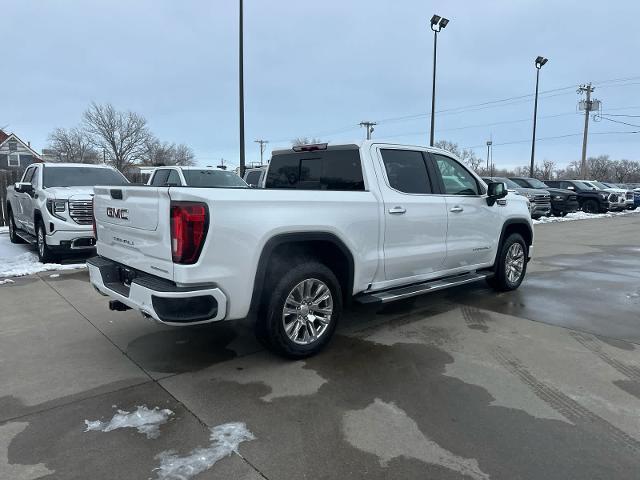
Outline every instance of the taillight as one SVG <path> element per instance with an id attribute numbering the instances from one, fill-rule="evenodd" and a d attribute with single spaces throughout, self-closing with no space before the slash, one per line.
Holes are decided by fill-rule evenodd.
<path id="1" fill-rule="evenodd" d="M 95 196 L 93 196 L 92 199 L 92 223 L 93 233 L 96 241 L 96 243 L 98 238 L 97 233 L 97 229 L 95 211 Z"/>
<path id="2" fill-rule="evenodd" d="M 208 227 L 208 210 L 206 204 L 193 202 L 171 202 L 170 216 L 171 226 L 171 236 L 172 258 L 174 263 L 183 264 L 192 264 L 197 261 L 205 241 Z"/>

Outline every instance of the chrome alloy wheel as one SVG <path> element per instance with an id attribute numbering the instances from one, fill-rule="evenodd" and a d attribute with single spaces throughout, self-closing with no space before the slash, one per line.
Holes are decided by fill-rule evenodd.
<path id="1" fill-rule="evenodd" d="M 505 264 L 505 273 L 509 282 L 513 284 L 517 283 L 522 275 L 525 261 L 524 250 L 520 243 L 513 243 L 509 248 L 507 252 Z"/>
<path id="2" fill-rule="evenodd" d="M 45 244 L 44 233 L 42 228 L 38 228 L 37 241 L 37 246 L 39 253 L 41 257 L 44 257 L 45 249 Z"/>
<path id="3" fill-rule="evenodd" d="M 330 288 L 323 282 L 317 279 L 312 278 L 304 280 L 296 285 L 288 295 L 283 308 L 282 319 L 285 332 L 289 339 L 298 345 L 308 345 L 317 341 L 326 331 L 331 322 L 333 310 L 333 299 Z"/>

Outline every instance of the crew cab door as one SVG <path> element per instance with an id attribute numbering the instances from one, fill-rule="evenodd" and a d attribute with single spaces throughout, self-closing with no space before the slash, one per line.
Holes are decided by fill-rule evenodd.
<path id="1" fill-rule="evenodd" d="M 428 167 L 428 154 L 424 151 L 403 149 L 387 146 L 376 149 L 382 178 L 379 182 L 383 198 L 384 238 L 384 259 L 385 279 L 391 285 L 398 279 L 405 283 L 412 278 L 417 281 L 442 269 L 447 253 L 446 238 L 447 220 L 446 201 L 442 196 L 434 195 L 434 186 Z"/>
<path id="2" fill-rule="evenodd" d="M 28 230 L 35 233 L 34 214 L 36 203 L 36 199 L 38 195 L 38 191 L 41 187 L 41 169 L 37 166 L 32 166 L 33 171 L 30 179 L 33 189 L 31 194 L 24 193 L 24 202 L 23 206 L 24 224 Z"/>
<path id="3" fill-rule="evenodd" d="M 13 212 L 15 221 L 17 222 L 20 228 L 24 228 L 28 226 L 27 210 L 29 210 L 33 200 L 30 194 L 23 192 L 14 192 L 16 203 L 14 207 L 17 211 Z M 31 182 L 35 171 L 35 166 L 29 166 L 23 175 L 21 182 Z"/>
<path id="4" fill-rule="evenodd" d="M 502 220 L 500 209 L 504 207 L 497 202 L 492 206 L 487 205 L 485 189 L 471 172 L 463 165 L 454 159 L 445 155 L 432 153 L 431 155 L 448 213 L 447 238 L 447 256 L 445 264 L 445 269 L 450 270 L 475 265 L 491 265 L 495 258 L 501 230 Z"/>

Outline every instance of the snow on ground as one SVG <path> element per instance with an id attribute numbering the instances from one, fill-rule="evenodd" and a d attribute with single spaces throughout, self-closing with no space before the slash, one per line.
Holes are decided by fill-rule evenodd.
<path id="1" fill-rule="evenodd" d="M 581 220 L 586 220 L 600 218 L 606 218 L 629 215 L 636 215 L 640 214 L 640 208 L 635 210 L 627 210 L 620 212 L 611 212 L 599 214 L 590 214 L 580 211 L 568 214 L 564 217 L 543 217 L 537 220 L 533 220 L 534 225 L 541 224 L 563 222 Z"/>
<path id="2" fill-rule="evenodd" d="M 28 244 L 12 244 L 9 239 L 8 231 L 8 227 L 0 227 L 0 278 L 21 276 L 33 274 L 44 271 L 67 270 L 82 268 L 86 267 L 85 263 L 77 264 L 65 264 L 65 265 L 54 263 L 43 264 L 39 262 L 37 254 L 35 252 L 34 247 Z"/>
<path id="3" fill-rule="evenodd" d="M 205 471 L 210 468 L 217 462 L 233 453 L 238 451 L 239 444 L 245 441 L 254 440 L 255 436 L 247 429 L 245 423 L 236 422 L 219 425 L 212 428 L 210 437 L 211 445 L 206 448 L 198 448 L 191 451 L 189 455 L 180 458 L 174 451 L 164 451 L 155 457 L 161 461 L 160 466 L 156 468 L 158 480 L 186 480 Z"/>
<path id="4" fill-rule="evenodd" d="M 87 428 L 85 431 L 98 431 L 107 432 L 122 428 L 136 428 L 139 433 L 145 433 L 148 439 L 157 438 L 160 434 L 159 426 L 167 422 L 173 411 L 156 407 L 150 410 L 145 406 L 138 406 L 136 410 L 132 412 L 118 410 L 109 422 L 105 422 L 98 420 L 93 421 L 85 420 Z"/>

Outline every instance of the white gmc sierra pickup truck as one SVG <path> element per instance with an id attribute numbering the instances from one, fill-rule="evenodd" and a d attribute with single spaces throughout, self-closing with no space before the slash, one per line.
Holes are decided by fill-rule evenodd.
<path id="1" fill-rule="evenodd" d="M 111 310 L 138 309 L 145 316 L 170 325 L 189 325 L 255 316 L 257 335 L 274 351 L 295 359 L 316 353 L 331 339 L 346 302 L 388 302 L 486 278 L 498 290 L 513 290 L 521 284 L 532 252 L 533 230 L 526 198 L 508 193 L 504 183 L 485 183 L 451 154 L 443 150 L 366 141 L 359 145 L 305 145 L 273 152 L 263 189 L 131 186 L 95 187 L 94 205 L 98 256 L 87 261 L 92 284 L 98 291 L 111 297 Z"/>
<path id="2" fill-rule="evenodd" d="M 93 187 L 98 184 L 123 185 L 128 183 L 125 177 L 116 170 L 108 166 L 70 163 L 34 163 L 25 170 L 20 182 L 7 188 L 7 210 L 10 239 L 13 243 L 27 242 L 36 244 L 39 258 L 42 263 L 55 261 L 60 253 L 92 249 L 96 246 L 93 231 L 92 203 Z"/>

